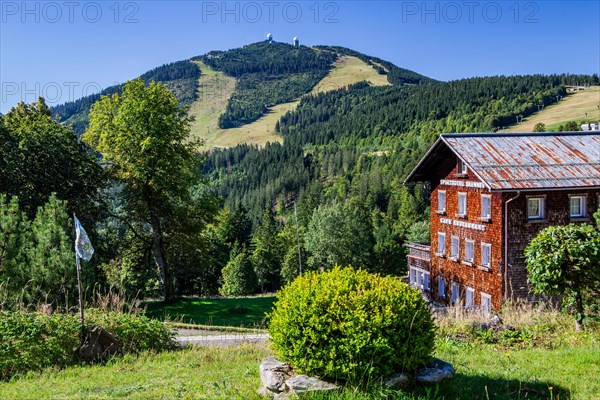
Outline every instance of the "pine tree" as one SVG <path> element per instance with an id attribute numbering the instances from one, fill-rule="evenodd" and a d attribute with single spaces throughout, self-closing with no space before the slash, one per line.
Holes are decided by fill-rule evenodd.
<path id="1" fill-rule="evenodd" d="M 256 275 L 252 266 L 252 264 L 245 250 L 242 249 L 238 254 L 234 256 L 222 270 L 222 277 L 223 283 L 220 289 L 220 293 L 224 296 L 240 296 L 251 295 L 256 292 L 257 284 Z"/>
<path id="2" fill-rule="evenodd" d="M 279 286 L 280 276 L 279 278 L 280 262 L 282 255 L 281 244 L 279 243 L 278 232 L 279 230 L 272 211 L 268 206 L 263 213 L 260 225 L 252 240 L 252 243 L 254 248 L 251 259 L 257 278 L 258 284 L 262 292 L 271 291 L 275 291 Z"/>

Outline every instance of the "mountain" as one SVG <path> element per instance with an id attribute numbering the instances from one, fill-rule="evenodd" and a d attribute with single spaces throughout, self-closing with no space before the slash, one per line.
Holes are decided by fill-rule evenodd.
<path id="1" fill-rule="evenodd" d="M 344 55 L 358 57 L 380 73 L 387 76 L 390 83 L 400 85 L 405 83 L 416 84 L 433 82 L 433 80 L 411 71 L 397 67 L 388 62 L 341 47 L 321 46 L 313 47 L 301 46 L 295 47 L 289 44 L 274 42 L 259 42 L 226 51 L 212 51 L 207 54 L 168 64 L 158 67 L 141 75 L 146 82 L 155 81 L 163 83 L 176 94 L 182 104 L 190 105 L 204 93 L 199 93 L 198 81 L 202 73 L 198 61 L 210 68 L 236 80 L 236 86 L 233 95 L 228 100 L 224 113 L 219 117 L 218 126 L 224 129 L 243 126 L 257 120 L 268 112 L 270 107 L 292 101 L 309 92 L 330 72 L 338 58 Z M 82 133 L 87 126 L 89 109 L 101 96 L 118 93 L 123 85 L 117 85 L 105 89 L 99 93 L 57 106 L 51 108 L 53 114 L 60 122 L 73 125 L 73 129 L 78 133 Z"/>
<path id="2" fill-rule="evenodd" d="M 498 131 L 513 124 L 517 116 L 526 118 L 536 113 L 540 105 L 549 106 L 568 96 L 567 85 L 599 85 L 598 76 L 566 75 L 495 76 L 440 82 L 381 59 L 338 46 L 295 47 L 287 44 L 261 42 L 226 51 L 212 51 L 201 56 L 159 67 L 141 76 L 145 80 L 162 82 L 177 95 L 183 105 L 189 105 L 197 122 L 192 131 L 203 138 L 228 147 L 212 149 L 207 155 L 203 171 L 214 190 L 222 196 L 227 206 L 244 203 L 256 220 L 265 207 L 279 204 L 282 211 L 293 197 L 299 200 L 302 218 L 308 218 L 317 204 L 354 199 L 367 208 L 384 214 L 397 223 L 406 206 L 424 213 L 426 206 L 427 188 L 406 188 L 401 185 L 403 179 L 440 133 L 457 132 Z M 63 123 L 72 123 L 78 133 L 85 129 L 90 106 L 100 95 L 94 95 L 51 109 Z M 119 92 L 120 86 L 105 89 L 104 94 Z"/>

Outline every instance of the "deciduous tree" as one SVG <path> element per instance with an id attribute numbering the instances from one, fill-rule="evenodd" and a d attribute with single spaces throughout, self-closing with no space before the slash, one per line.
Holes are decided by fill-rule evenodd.
<path id="1" fill-rule="evenodd" d="M 165 251 L 165 236 L 179 225 L 182 206 L 190 202 L 190 189 L 197 179 L 197 160 L 193 143 L 189 140 L 190 118 L 175 96 L 161 84 L 152 82 L 147 88 L 143 80 L 137 79 L 126 84 L 121 95 L 103 96 L 91 109 L 89 127 L 82 138 L 101 153 L 111 175 L 123 184 L 122 196 L 128 219 L 151 226 L 152 235 L 151 242 L 154 259 L 160 273 L 165 301 L 171 301 L 174 295 L 172 272 L 169 267 Z"/>
<path id="2" fill-rule="evenodd" d="M 585 318 L 584 311 L 585 299 L 597 301 L 597 297 L 600 292 L 600 232 L 590 225 L 586 224 L 578 225 L 570 224 L 565 226 L 552 226 L 544 229 L 531 242 L 525 251 L 526 262 L 529 273 L 529 280 L 534 286 L 536 292 L 551 295 L 565 295 L 574 302 L 576 326 L 579 331 Z"/>

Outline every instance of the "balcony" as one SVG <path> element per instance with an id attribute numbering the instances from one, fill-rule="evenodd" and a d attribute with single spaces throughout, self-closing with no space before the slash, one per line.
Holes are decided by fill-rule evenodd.
<path id="1" fill-rule="evenodd" d="M 430 271 L 431 251 L 431 246 L 429 245 L 414 243 L 410 243 L 407 245 L 408 249 L 407 259 L 409 268 L 412 267 Z"/>

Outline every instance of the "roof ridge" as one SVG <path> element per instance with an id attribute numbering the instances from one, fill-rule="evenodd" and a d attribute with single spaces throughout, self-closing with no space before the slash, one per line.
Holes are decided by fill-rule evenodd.
<path id="1" fill-rule="evenodd" d="M 600 135 L 600 131 L 570 131 L 568 132 L 510 132 L 506 133 L 496 132 L 464 133 L 448 133 L 440 134 L 440 137 L 449 138 L 472 137 L 504 137 L 527 136 L 537 137 L 548 136 L 589 136 Z"/>

